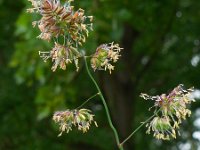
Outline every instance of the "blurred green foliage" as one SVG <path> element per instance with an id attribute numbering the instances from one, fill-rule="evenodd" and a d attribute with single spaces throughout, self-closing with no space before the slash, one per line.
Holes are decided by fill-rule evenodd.
<path id="1" fill-rule="evenodd" d="M 83 49 L 87 50 L 88 54 L 92 54 L 97 46 L 102 43 L 108 43 L 113 41 L 120 42 L 124 49 L 122 58 L 115 70 L 113 76 L 115 81 L 108 80 L 113 77 L 105 73 L 101 73 L 97 75 L 100 84 L 107 98 L 117 126 L 120 130 L 120 124 L 129 124 L 130 130 L 138 126 L 140 122 L 150 116 L 148 109 L 151 105 L 151 102 L 141 101 L 138 96 L 140 92 L 145 92 L 151 94 L 158 94 L 168 91 L 177 85 L 182 83 L 189 87 L 194 85 L 196 89 L 200 89 L 199 74 L 200 76 L 200 66 L 199 62 L 200 58 L 200 4 L 198 0 L 164 0 L 160 1 L 156 0 L 114 0 L 95 0 L 81 1 L 75 0 L 75 6 L 80 7 L 86 10 L 86 15 L 94 15 L 94 29 Z M 97 97 L 86 106 L 92 109 L 96 115 L 96 119 L 99 125 L 97 129 L 94 128 L 86 134 L 82 134 L 74 131 L 57 138 L 58 133 L 58 129 L 52 122 L 51 118 L 54 111 L 70 108 L 75 108 L 83 102 L 83 100 L 96 93 L 96 91 L 86 74 L 83 62 L 78 73 L 73 66 L 68 66 L 66 71 L 59 70 L 54 73 L 50 70 L 51 62 L 45 63 L 39 58 L 38 53 L 39 50 L 45 51 L 51 49 L 51 43 L 46 43 L 36 38 L 39 33 L 38 29 L 32 28 L 31 24 L 38 16 L 31 15 L 26 13 L 26 8 L 30 7 L 30 3 L 25 0 L 21 1 L 4 0 L 0 0 L 0 45 L 1 49 L 0 54 L 0 112 L 1 116 L 0 123 L 0 149 L 4 150 L 23 149 L 44 150 L 42 149 L 97 150 L 112 150 L 116 149 L 113 135 L 109 127 L 103 110 L 100 102 Z M 192 125 L 197 116 L 193 115 L 189 121 L 184 123 L 184 127 L 181 132 L 184 136 L 180 137 L 176 140 L 171 142 L 164 142 L 155 141 L 151 136 L 145 135 L 145 129 L 143 129 L 134 136 L 127 145 L 127 149 L 132 149 L 140 150 L 147 149 L 151 150 L 158 149 L 180 149 L 180 143 L 191 143 L 191 149 L 197 149 L 198 141 L 192 137 L 193 131 L 200 130 Z M 115 108 L 115 106 L 120 106 L 124 107 L 123 103 L 128 103 L 133 109 L 129 122 L 119 122 L 121 117 L 127 118 L 130 114 L 123 115 L 120 110 Z M 194 114 L 199 108 L 199 100 L 192 107 Z M 113 89 L 117 91 L 119 95 L 112 93 Z M 129 100 L 123 95 L 131 95 Z M 130 90 L 123 89 L 125 84 Z M 120 98 L 123 102 L 115 100 Z"/>

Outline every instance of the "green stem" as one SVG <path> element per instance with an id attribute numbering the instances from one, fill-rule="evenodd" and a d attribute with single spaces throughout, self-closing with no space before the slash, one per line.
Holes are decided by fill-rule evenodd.
<path id="1" fill-rule="evenodd" d="M 95 85 L 99 93 L 99 95 L 101 99 L 105 109 L 108 121 L 109 124 L 114 133 L 115 139 L 118 146 L 120 150 L 123 150 L 123 145 L 120 145 L 120 143 L 118 133 L 112 122 L 109 111 L 107 104 L 98 85 L 97 83 L 91 74 L 89 70 L 86 58 L 87 56 L 84 57 L 84 58 L 87 72 L 89 76 Z"/>
<path id="2" fill-rule="evenodd" d="M 79 106 L 75 109 L 79 109 L 83 106 L 89 101 L 95 97 L 100 94 L 99 92 L 97 93 L 86 100 Z"/>
<path id="3" fill-rule="evenodd" d="M 140 128 L 148 122 L 155 116 L 157 115 L 157 114 L 160 110 L 160 109 L 153 114 L 155 115 L 153 115 L 146 120 L 146 121 L 141 123 L 141 125 L 136 128 L 126 139 L 119 144 L 120 146 L 124 146 L 122 145 L 129 140 Z"/>

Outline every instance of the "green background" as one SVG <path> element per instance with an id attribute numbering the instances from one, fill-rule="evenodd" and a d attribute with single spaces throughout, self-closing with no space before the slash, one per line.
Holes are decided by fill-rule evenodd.
<path id="1" fill-rule="evenodd" d="M 83 48 L 88 54 L 92 54 L 98 45 L 114 41 L 119 43 L 124 49 L 115 69 L 111 76 L 108 72 L 96 71 L 94 74 L 107 100 L 112 116 L 115 125 L 119 131 L 120 139 L 124 139 L 129 133 L 153 113 L 147 110 L 154 102 L 142 100 L 138 95 L 143 92 L 153 95 L 157 95 L 163 93 L 168 92 L 180 83 L 184 84 L 187 88 L 194 86 L 196 90 L 195 95 L 197 102 L 191 105 L 192 114 L 191 118 L 184 122 L 180 130 L 181 134 L 176 140 L 164 142 L 156 140 L 150 135 L 145 135 L 145 128 L 142 128 L 125 146 L 125 150 L 155 150 L 159 149 L 168 150 L 197 150 L 200 142 L 200 120 L 200 101 L 198 100 L 200 97 L 200 81 L 199 77 L 200 73 L 200 4 L 199 0 L 106 0 L 75 0 L 74 5 L 78 8 L 80 7 L 86 10 L 86 15 L 94 15 L 94 29 Z M 109 127 L 105 113 L 99 98 L 97 97 L 88 104 L 87 108 L 92 109 L 99 126 L 98 128 L 92 127 L 88 133 L 83 134 L 75 130 L 58 138 L 58 127 L 53 123 L 52 118 L 54 111 L 75 108 L 83 102 L 87 98 L 96 93 L 95 88 L 85 71 L 85 67 L 82 60 L 80 67 L 80 72 L 75 72 L 74 66 L 68 66 L 66 71 L 58 70 L 53 73 L 51 70 L 51 62 L 44 63 L 38 55 L 38 51 L 45 51 L 51 49 L 52 43 L 48 43 L 36 38 L 39 34 L 38 28 L 32 28 L 31 22 L 37 19 L 38 16 L 26 13 L 26 9 L 32 5 L 25 0 L 0 0 L 0 116 L 0 150 L 111 150 L 117 150 L 112 131 Z"/>

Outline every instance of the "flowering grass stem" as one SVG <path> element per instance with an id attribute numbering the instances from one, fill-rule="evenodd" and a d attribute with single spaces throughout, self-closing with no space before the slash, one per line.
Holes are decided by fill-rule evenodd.
<path id="1" fill-rule="evenodd" d="M 141 125 L 136 128 L 126 139 L 119 144 L 119 146 L 123 146 L 123 144 L 129 140 L 141 127 L 147 123 L 154 117 L 155 117 L 160 110 L 161 109 L 157 110 L 154 114 L 155 115 L 153 115 L 146 120 L 146 121 L 141 123 Z"/>
<path id="2" fill-rule="evenodd" d="M 100 94 L 99 92 L 97 93 L 86 100 L 79 106 L 75 109 L 80 109 L 82 107 L 88 102 L 95 97 Z"/>
<path id="3" fill-rule="evenodd" d="M 114 133 L 115 139 L 118 146 L 120 150 L 124 150 L 123 147 L 124 146 L 120 144 L 118 133 L 112 122 L 108 107 L 103 95 L 102 94 L 102 93 L 97 83 L 90 72 L 88 66 L 86 58 L 87 60 L 87 56 L 85 56 L 84 59 L 86 67 L 87 72 L 89 76 L 95 85 L 98 91 L 100 97 L 104 106 L 108 121 L 109 124 Z"/>

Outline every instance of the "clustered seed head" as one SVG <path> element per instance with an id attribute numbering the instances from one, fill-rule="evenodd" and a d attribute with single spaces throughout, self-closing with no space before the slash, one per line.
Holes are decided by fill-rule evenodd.
<path id="1" fill-rule="evenodd" d="M 59 64 L 61 69 L 66 69 L 65 65 L 68 64 L 63 62 L 69 62 L 68 58 L 72 59 L 70 61 L 74 60 L 75 63 L 78 71 L 77 56 L 80 57 L 80 52 L 78 51 L 78 47 L 85 43 L 88 36 L 90 30 L 92 30 L 92 23 L 93 17 L 91 16 L 85 16 L 84 10 L 80 8 L 76 11 L 74 10 L 74 6 L 71 6 L 71 2 L 74 0 L 66 0 L 64 4 L 61 3 L 60 0 L 29 0 L 32 4 L 33 8 L 28 9 L 27 11 L 31 13 L 38 13 L 42 16 L 41 19 L 32 23 L 34 27 L 37 26 L 41 32 L 41 34 L 37 37 L 46 41 L 50 41 L 52 40 L 57 41 L 55 44 L 54 48 L 62 47 L 66 50 L 73 49 L 70 57 L 66 56 L 65 54 L 69 52 L 64 52 L 62 56 L 56 57 L 52 58 L 51 52 L 49 54 L 46 52 L 40 52 L 45 61 L 49 58 L 53 59 L 54 64 L 52 68 L 54 72 Z M 63 59 L 61 60 L 60 60 L 61 57 Z M 60 44 L 61 42 L 62 40 L 62 44 Z M 56 58 L 60 59 L 56 60 Z M 76 58 L 75 60 L 73 59 Z"/>
<path id="2" fill-rule="evenodd" d="M 194 89 L 192 88 L 185 90 L 183 89 L 183 85 L 179 85 L 173 89 L 168 95 L 164 94 L 163 94 L 159 96 L 150 96 L 146 94 L 141 93 L 141 97 L 147 100 L 149 99 L 155 101 L 154 107 L 158 108 L 160 110 L 160 114 L 156 114 L 156 117 L 153 118 L 150 123 L 147 124 L 148 129 L 147 132 L 149 135 L 151 131 L 154 132 L 154 137 L 158 138 L 156 139 L 170 140 L 170 138 L 176 138 L 176 129 L 179 129 L 179 126 L 182 122 L 183 119 L 184 121 L 188 115 L 188 118 L 191 114 L 191 112 L 188 108 L 188 104 L 189 104 L 195 100 L 191 98 L 191 93 Z"/>
<path id="3" fill-rule="evenodd" d="M 93 121 L 97 128 L 98 127 L 96 122 L 94 120 L 94 116 L 95 115 L 91 114 L 91 111 L 87 109 L 82 109 L 78 110 L 77 109 L 73 110 L 59 111 L 54 113 L 53 118 L 54 122 L 59 124 L 60 128 L 59 128 L 61 132 L 58 136 L 61 136 L 63 132 L 68 132 L 73 129 L 71 128 L 74 126 L 78 128 L 78 130 L 80 130 L 84 133 L 88 131 Z"/>
<path id="4" fill-rule="evenodd" d="M 171 137 L 176 138 L 176 134 L 175 130 L 171 125 L 169 117 L 165 116 L 161 117 L 156 116 L 158 117 L 154 117 L 150 123 L 148 125 L 147 123 L 148 130 L 145 132 L 148 134 L 150 134 L 151 130 L 154 132 L 153 136 L 158 139 L 169 140 L 170 138 Z"/>
<path id="5" fill-rule="evenodd" d="M 78 58 L 82 56 L 81 55 L 77 50 L 77 49 L 72 46 L 67 47 L 63 45 L 58 44 L 60 43 L 55 42 L 54 48 L 49 52 L 39 52 L 40 55 L 43 59 L 45 61 L 49 58 L 51 58 L 53 63 L 52 70 L 55 71 L 59 65 L 60 67 L 60 68 L 64 70 L 66 69 L 66 65 L 70 63 L 72 63 L 73 60 L 76 66 L 77 70 L 79 69 L 78 62 Z"/>
<path id="6" fill-rule="evenodd" d="M 107 68 L 111 74 L 112 69 L 113 70 L 114 70 L 114 66 L 110 63 L 116 63 L 119 58 L 121 55 L 119 54 L 122 48 L 120 48 L 118 44 L 114 44 L 113 42 L 109 44 L 103 44 L 99 46 L 96 50 L 95 54 L 92 57 L 91 61 L 91 65 L 95 72 L 96 69 L 100 69 L 100 70 L 104 69 L 106 72 Z"/>
<path id="7" fill-rule="evenodd" d="M 72 0 L 67 0 L 63 3 L 59 0 L 29 0 L 32 4 L 33 8 L 27 9 L 28 12 L 33 13 L 37 13 L 41 15 L 41 19 L 32 23 L 33 27 L 37 26 L 41 33 L 38 38 L 49 42 L 53 39 L 55 44 L 53 49 L 50 51 L 40 51 L 39 53 L 41 57 L 46 62 L 50 57 L 53 63 L 52 70 L 55 72 L 59 65 L 61 69 L 65 70 L 67 64 L 74 62 L 77 72 L 79 68 L 78 65 L 78 58 L 82 57 L 82 55 L 79 51 L 79 46 L 86 42 L 86 38 L 88 37 L 89 33 L 92 29 L 93 23 L 92 25 L 93 17 L 91 16 L 85 16 L 84 10 L 80 8 L 76 11 L 71 4 Z M 119 53 L 121 49 L 118 44 L 111 43 L 109 44 L 103 44 L 98 47 L 96 51 L 91 60 L 91 65 L 94 70 L 99 69 L 109 70 L 110 74 L 114 67 L 111 62 L 116 63 L 120 56 Z"/>

